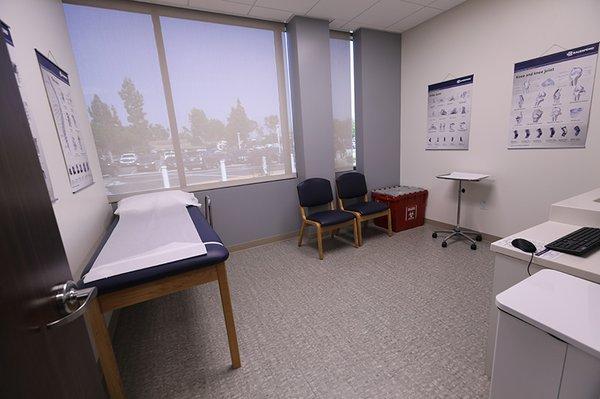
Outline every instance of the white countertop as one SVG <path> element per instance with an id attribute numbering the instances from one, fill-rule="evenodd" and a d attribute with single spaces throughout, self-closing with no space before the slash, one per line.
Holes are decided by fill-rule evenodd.
<path id="1" fill-rule="evenodd" d="M 591 211 L 600 212 L 600 188 L 596 189 L 556 203 L 551 206 L 558 206 L 571 208 L 591 210 Z"/>
<path id="2" fill-rule="evenodd" d="M 542 270 L 496 296 L 496 304 L 499 309 L 520 319 L 600 359 L 600 311 L 598 307 L 600 303 L 600 285 L 552 270 Z"/>
<path id="3" fill-rule="evenodd" d="M 492 243 L 490 248 L 494 252 L 520 259 L 528 262 L 531 255 L 523 252 L 514 247 L 509 243 L 515 238 L 523 238 L 530 241 L 545 244 L 549 243 L 584 226 L 556 222 L 552 221 L 546 222 Z M 534 257 L 533 263 L 543 267 L 556 270 L 600 284 L 600 250 L 591 253 L 585 257 L 581 257 L 562 253 L 555 253 L 555 256 L 549 256 Z M 544 248 L 538 248 L 539 251 Z"/>
<path id="4" fill-rule="evenodd" d="M 549 219 L 552 221 L 577 225 L 592 227 L 600 227 L 600 188 L 588 192 L 556 203 L 551 206 Z"/>

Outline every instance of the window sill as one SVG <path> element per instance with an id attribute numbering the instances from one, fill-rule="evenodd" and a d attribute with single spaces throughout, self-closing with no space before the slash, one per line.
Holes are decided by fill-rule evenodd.
<path id="1" fill-rule="evenodd" d="M 273 176 L 268 176 L 260 178 L 233 180 L 222 182 L 223 181 L 211 183 L 188 185 L 185 187 L 179 187 L 165 188 L 153 190 L 140 191 L 128 193 L 111 195 L 107 195 L 109 203 L 115 203 L 121 200 L 121 199 L 135 195 L 172 190 L 181 190 L 187 192 L 196 192 L 205 191 L 250 185 L 289 180 L 296 179 L 298 175 L 294 174 L 285 174 Z"/>
<path id="2" fill-rule="evenodd" d="M 354 166 L 349 166 L 347 167 L 341 168 L 337 168 L 335 169 L 335 173 L 340 173 L 353 171 L 357 168 Z"/>

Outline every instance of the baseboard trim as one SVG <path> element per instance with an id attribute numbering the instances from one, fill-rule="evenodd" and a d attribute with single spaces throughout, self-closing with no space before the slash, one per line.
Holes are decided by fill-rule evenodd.
<path id="1" fill-rule="evenodd" d="M 298 231 L 295 231 L 286 233 L 254 240 L 239 244 L 228 246 L 229 252 L 235 252 L 264 245 L 280 241 L 283 241 L 291 238 L 297 236 Z"/>
<path id="2" fill-rule="evenodd" d="M 252 248 L 276 242 L 287 240 L 293 238 L 297 238 L 299 233 L 299 229 L 294 231 L 250 241 L 243 243 L 232 245 L 227 247 L 230 253 Z M 316 231 L 313 229 L 306 229 L 304 235 L 304 239 L 305 241 L 316 239 Z M 368 224 L 369 228 L 376 228 L 387 232 L 387 229 L 374 225 L 374 223 Z M 344 227 L 339 230 L 347 230 L 352 234 L 352 228 Z M 370 221 L 365 221 L 364 224 L 366 224 Z"/>
<path id="3" fill-rule="evenodd" d="M 299 231 L 293 231 L 287 233 L 271 236 L 234 245 L 228 246 L 229 252 L 236 252 L 260 246 L 290 239 L 290 238 L 297 237 Z M 455 225 L 430 219 L 425 219 L 425 223 L 440 229 L 449 230 L 453 229 Z M 481 232 L 483 240 L 490 243 L 501 239 L 501 237 Z M 316 237 L 315 232 L 305 232 L 305 239 L 312 239 Z"/>
<path id="4" fill-rule="evenodd" d="M 430 219 L 425 219 L 426 223 L 438 228 L 440 228 L 446 230 L 451 230 L 456 226 L 454 225 L 443 222 Z M 494 242 L 499 240 L 502 238 L 497 236 L 481 232 L 482 237 L 483 241 L 490 242 Z"/>

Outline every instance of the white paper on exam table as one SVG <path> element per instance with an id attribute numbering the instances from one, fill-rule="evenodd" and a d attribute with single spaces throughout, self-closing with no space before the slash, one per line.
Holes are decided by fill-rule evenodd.
<path id="1" fill-rule="evenodd" d="M 129 272 L 206 254 L 206 248 L 185 206 L 177 205 L 145 212 L 120 215 L 119 221 L 96 259 L 92 267 L 83 278 L 85 283 Z"/>
<path id="2" fill-rule="evenodd" d="M 546 250 L 545 245 L 543 242 L 531 240 L 527 240 L 535 245 L 536 249 L 536 253 L 535 257 L 542 259 L 552 260 L 556 259 L 562 255 L 562 253 L 557 251 L 551 250 Z M 511 237 L 500 240 L 496 244 L 504 247 L 513 249 L 517 250 L 517 248 L 513 247 L 511 243 L 516 237 Z"/>
<path id="3" fill-rule="evenodd" d="M 489 175 L 483 174 L 463 172 L 450 172 L 452 173 L 436 176 L 437 178 L 457 180 L 476 181 L 484 179 L 490 177 Z"/>

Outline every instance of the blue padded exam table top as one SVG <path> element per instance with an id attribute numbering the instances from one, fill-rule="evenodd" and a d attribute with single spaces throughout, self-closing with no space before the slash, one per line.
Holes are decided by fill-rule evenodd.
<path id="1" fill-rule="evenodd" d="M 180 260 L 156 266 L 121 274 L 110 277 L 89 282 L 87 284 L 83 282 L 83 276 L 88 273 L 118 222 L 119 218 L 115 217 L 102 240 L 101 245 L 97 248 L 88 264 L 85 267 L 78 285 L 81 288 L 96 286 L 99 294 L 107 293 L 140 284 L 196 269 L 213 265 L 223 262 L 228 259 L 229 253 L 226 247 L 215 242 L 222 243 L 222 241 L 206 220 L 198 207 L 188 205 L 187 210 L 195 226 L 202 241 L 205 243 L 207 254 L 190 258 Z"/>

